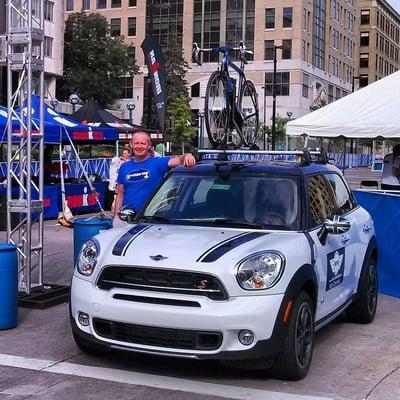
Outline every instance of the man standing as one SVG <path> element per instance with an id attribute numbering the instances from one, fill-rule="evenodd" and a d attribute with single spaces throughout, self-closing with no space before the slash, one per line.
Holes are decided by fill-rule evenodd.
<path id="1" fill-rule="evenodd" d="M 151 141 L 149 135 L 144 132 L 138 132 L 133 135 L 131 142 L 133 153 L 133 159 L 123 164 L 120 169 L 117 181 L 117 194 L 114 212 L 115 217 L 123 205 L 131 205 L 138 213 L 150 196 L 161 182 L 168 169 L 181 165 L 188 167 L 192 167 L 196 164 L 196 160 L 192 154 L 188 153 L 175 157 L 152 157 L 149 151 L 151 148 Z"/>

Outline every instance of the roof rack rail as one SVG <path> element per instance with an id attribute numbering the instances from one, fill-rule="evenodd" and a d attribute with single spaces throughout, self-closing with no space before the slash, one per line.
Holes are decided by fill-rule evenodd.
<path id="1" fill-rule="evenodd" d="M 277 156 L 294 156 L 302 158 L 300 161 L 301 165 L 308 165 L 313 162 L 318 162 L 324 164 L 329 163 L 328 158 L 326 152 L 304 150 L 296 151 L 276 151 L 254 150 L 243 150 L 245 149 L 229 150 L 199 149 L 198 152 L 200 156 L 200 160 L 205 159 L 201 156 L 204 155 L 213 154 L 217 155 L 216 161 L 234 161 L 229 159 L 229 155 L 249 155 L 250 157 L 254 157 L 266 155 Z M 247 160 L 244 159 L 240 161 L 252 161 L 251 158 Z"/>

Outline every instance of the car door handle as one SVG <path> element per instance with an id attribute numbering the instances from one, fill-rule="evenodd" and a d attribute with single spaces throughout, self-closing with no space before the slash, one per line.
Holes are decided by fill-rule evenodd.
<path id="1" fill-rule="evenodd" d="M 341 243 L 342 245 L 346 245 L 347 243 L 350 239 L 350 237 L 348 236 L 343 236 L 341 239 Z"/>
<path id="2" fill-rule="evenodd" d="M 364 225 L 362 229 L 364 233 L 365 233 L 369 232 L 372 228 L 372 225 Z"/>

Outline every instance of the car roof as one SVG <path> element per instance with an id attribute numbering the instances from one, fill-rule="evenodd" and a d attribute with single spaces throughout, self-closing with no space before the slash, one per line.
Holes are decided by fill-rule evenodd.
<path id="1" fill-rule="evenodd" d="M 328 163 L 323 163 L 313 162 L 309 164 L 303 164 L 298 162 L 282 161 L 219 161 L 211 160 L 209 161 L 202 161 L 192 168 L 188 168 L 181 166 L 174 169 L 173 173 L 211 174 L 218 172 L 226 172 L 242 174 L 266 174 L 289 175 L 305 176 L 317 173 L 330 172 L 340 173 L 339 169 L 333 165 Z"/>

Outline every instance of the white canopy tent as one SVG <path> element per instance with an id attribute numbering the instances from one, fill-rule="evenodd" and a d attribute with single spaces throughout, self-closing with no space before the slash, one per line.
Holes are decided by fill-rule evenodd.
<path id="1" fill-rule="evenodd" d="M 304 116 L 287 123 L 286 135 L 294 136 L 305 135 L 324 138 L 343 136 L 349 138 L 400 138 L 400 70 L 349 95 Z"/>

